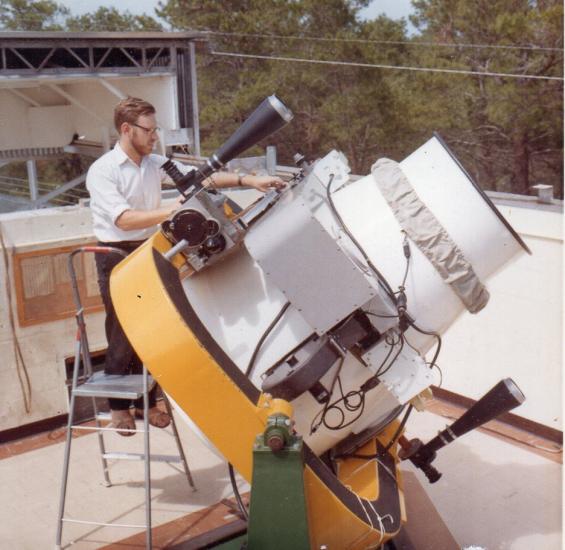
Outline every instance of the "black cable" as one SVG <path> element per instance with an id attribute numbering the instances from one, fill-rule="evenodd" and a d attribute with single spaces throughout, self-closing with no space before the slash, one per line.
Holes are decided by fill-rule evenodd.
<path id="1" fill-rule="evenodd" d="M 426 362 L 426 364 L 430 369 L 437 368 L 438 372 L 439 372 L 440 378 L 439 384 L 436 385 L 441 388 L 443 381 L 443 373 L 441 367 L 437 363 L 437 358 L 439 353 L 436 349 L 436 353 L 434 354 L 434 358 L 432 362 Z M 413 345 L 410 342 L 405 336 L 403 336 L 405 343 L 411 348 L 419 355 L 421 356 L 420 351 Z M 437 333 L 438 342 L 442 339 Z"/>
<path id="2" fill-rule="evenodd" d="M 433 369 L 433 367 L 437 368 L 438 371 L 440 375 L 440 380 L 438 385 L 436 386 L 439 388 L 441 388 L 443 383 L 443 374 L 442 370 L 438 364 L 437 363 L 433 364 L 429 363 L 430 368 Z"/>
<path id="3" fill-rule="evenodd" d="M 249 378 L 251 374 L 258 354 L 264 342 L 268 336 L 280 320 L 284 314 L 291 304 L 287 302 L 264 332 L 257 344 L 252 355 L 245 372 L 245 375 Z"/>
<path id="4" fill-rule="evenodd" d="M 239 509 L 246 522 L 249 520 L 249 515 L 247 510 L 240 495 L 239 490 L 237 486 L 234 469 L 232 464 L 228 462 L 228 470 L 233 492 Z"/>
<path id="5" fill-rule="evenodd" d="M 400 288 L 404 290 L 410 266 L 411 253 L 409 245 L 408 237 L 405 231 L 403 230 L 404 235 L 403 246 L 404 255 L 406 259 L 406 267 L 401 286 Z"/>
<path id="6" fill-rule="evenodd" d="M 397 343 L 400 343 L 400 338 L 396 343 L 393 339 L 392 342 L 388 340 L 389 334 L 385 335 L 385 343 L 389 344 L 389 349 L 384 359 L 376 370 L 375 374 L 369 379 L 377 379 L 381 373 L 380 371 L 384 366 L 392 354 Z M 365 384 L 368 382 L 366 380 Z"/>
<path id="7" fill-rule="evenodd" d="M 376 373 L 370 377 L 362 384 L 358 390 L 352 390 L 344 394 L 343 385 L 339 376 L 341 368 L 343 364 L 343 359 L 332 383 L 328 399 L 325 403 L 323 409 L 316 414 L 312 420 L 310 427 L 310 434 L 314 434 L 322 423 L 328 430 L 335 431 L 340 430 L 351 425 L 361 417 L 364 411 L 365 405 L 365 395 L 379 383 L 379 376 L 387 372 L 392 366 L 400 355 L 404 345 L 404 340 L 400 334 L 398 340 L 390 339 L 390 335 L 386 335 L 384 340 L 391 347 L 378 368 Z M 339 413 L 340 417 L 339 422 L 332 424 L 328 423 L 327 416 L 332 411 Z M 335 387 L 337 381 L 341 397 L 335 401 L 331 402 Z M 340 406 L 341 402 L 346 411 L 353 413 L 357 412 L 354 418 L 346 422 L 346 414 Z M 395 346 L 400 343 L 400 347 L 393 358 L 388 365 L 384 368 L 388 361 L 394 351 Z M 354 397 L 358 398 L 358 403 L 351 403 Z"/>
<path id="8" fill-rule="evenodd" d="M 437 339 L 437 347 L 433 359 L 429 364 L 431 370 L 436 363 L 442 345 L 442 341 L 441 337 L 438 333 L 431 331 L 426 331 L 417 326 L 413 320 L 409 320 L 409 325 L 417 331 L 423 334 L 433 336 Z"/>
<path id="9" fill-rule="evenodd" d="M 399 436 L 402 432 L 411 413 L 414 405 L 410 404 L 399 426 L 390 441 L 385 448 L 385 452 L 388 452 L 394 444 Z"/>
<path id="10" fill-rule="evenodd" d="M 314 433 L 322 423 L 329 431 L 336 431 L 349 426 L 358 420 L 364 412 L 365 402 L 365 392 L 358 390 L 352 390 L 337 400 L 330 404 L 317 414 L 312 422 L 310 434 Z M 345 412 L 338 406 L 341 402 L 345 402 L 355 395 L 358 396 L 360 400 L 359 404 L 354 408 L 351 404 L 347 410 L 351 412 L 359 411 L 357 415 L 352 419 L 345 423 Z M 326 418 L 328 412 L 334 410 L 340 413 L 341 417 L 340 421 L 333 425 L 329 424 Z M 314 427 L 314 421 L 322 414 L 320 421 Z"/>
<path id="11" fill-rule="evenodd" d="M 342 429 L 348 427 L 356 422 L 363 414 L 365 406 L 365 393 L 354 391 L 352 391 L 344 396 L 344 402 L 353 395 L 359 395 L 360 399 L 359 413 L 355 417 L 345 424 L 341 423 L 338 428 L 331 428 L 325 421 L 324 424 L 328 429 L 338 430 L 336 429 Z"/>
<path id="12" fill-rule="evenodd" d="M 404 428 L 407 421 L 413 409 L 413 405 L 409 405 L 409 406 L 405 414 L 393 436 L 387 445 L 384 449 L 385 453 L 389 451 L 394 444 Z M 335 457 L 336 459 L 341 458 L 356 458 L 369 460 L 376 459 L 383 453 L 376 452 L 378 453 L 368 455 L 355 453 L 349 454 L 345 454 L 339 455 Z"/>
<path id="13" fill-rule="evenodd" d="M 365 313 L 367 315 L 380 318 L 398 318 L 398 315 L 392 315 L 378 314 L 368 311 L 363 311 L 363 313 Z"/>
<path id="14" fill-rule="evenodd" d="M 351 412 L 356 412 L 361 405 L 361 400 L 363 399 L 363 395 L 358 391 L 351 391 L 346 394 L 344 394 L 342 383 L 339 377 L 338 380 L 340 391 L 340 395 L 342 396 L 345 409 Z M 359 403 L 355 404 L 350 403 L 351 398 L 355 396 L 359 397 Z"/>
<path id="15" fill-rule="evenodd" d="M 377 370 L 376 377 L 381 376 L 388 372 L 393 365 L 395 363 L 403 349 L 404 345 L 404 338 L 402 337 L 401 336 L 400 341 L 401 344 L 396 354 L 388 366 L 382 371 L 380 370 L 384 365 L 384 364 Z"/>
<path id="16" fill-rule="evenodd" d="M 326 191 L 328 202 L 334 215 L 338 221 L 342 229 L 347 235 L 362 255 L 370 269 L 371 269 L 376 276 L 379 283 L 393 303 L 396 304 L 396 299 L 393 291 L 388 282 L 372 262 L 366 252 L 347 227 L 341 216 L 337 210 L 331 196 L 331 186 L 334 180 L 335 176 L 334 174 L 330 174 L 330 179 L 327 186 Z"/>
<path id="17" fill-rule="evenodd" d="M 335 375 L 331 385 L 329 394 L 327 400 L 325 401 L 323 409 L 315 416 L 311 423 L 310 430 L 310 434 L 314 433 L 319 427 L 321 423 L 325 423 L 324 419 L 327 412 L 330 407 L 334 407 L 330 403 L 335 387 L 336 382 L 339 380 L 339 375 L 342 367 L 344 363 L 345 358 L 346 357 L 342 356 Z M 321 415 L 320 421 L 315 425 L 315 420 Z M 341 381 L 339 381 L 340 389 L 341 387 Z M 342 414 L 344 419 L 343 411 Z"/>

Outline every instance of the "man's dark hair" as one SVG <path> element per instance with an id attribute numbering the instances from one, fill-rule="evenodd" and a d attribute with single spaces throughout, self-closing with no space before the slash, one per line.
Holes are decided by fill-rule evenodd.
<path id="1" fill-rule="evenodd" d="M 119 101 L 114 110 L 114 123 L 116 130 L 120 133 L 121 125 L 125 122 L 132 124 L 136 123 L 140 116 L 155 114 L 156 111 L 153 105 L 146 101 L 139 98 L 132 97 L 128 97 Z"/>

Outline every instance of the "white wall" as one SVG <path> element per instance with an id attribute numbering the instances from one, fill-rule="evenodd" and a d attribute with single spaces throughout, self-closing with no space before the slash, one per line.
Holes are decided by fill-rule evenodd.
<path id="1" fill-rule="evenodd" d="M 14 341 L 8 315 L 8 298 L 6 284 L 6 272 L 4 260 L 0 257 L 0 385 L 1 390 L 0 421 L 0 431 L 52 417 L 69 412 L 65 382 L 65 358 L 73 357 L 76 328 L 76 321 L 72 318 L 20 328 L 18 323 L 14 285 L 12 256 L 14 248 L 20 252 L 71 245 L 79 246 L 93 240 L 89 209 L 78 207 L 60 208 L 0 215 L 0 226 L 9 256 L 12 304 L 17 335 L 32 388 L 31 411 L 26 413 L 14 350 Z M 106 348 L 106 343 L 103 328 L 104 313 L 87 315 L 87 326 L 92 351 Z"/>
<path id="2" fill-rule="evenodd" d="M 27 97 L 30 101 L 15 94 L 7 88 L 0 89 L 0 150 L 24 148 L 45 147 L 61 147 L 70 144 L 74 133 L 84 136 L 86 140 L 103 143 L 106 131 L 117 136 L 113 126 L 113 110 L 120 97 L 105 87 L 96 79 L 65 80 L 60 78 L 40 81 L 26 81 L 21 88 L 12 87 L 19 93 Z M 156 108 L 159 125 L 165 129 L 178 129 L 178 106 L 176 86 L 176 77 L 168 75 L 160 75 L 148 77 L 108 78 L 106 80 L 122 94 L 140 97 L 152 103 Z M 73 98 L 74 103 L 48 86 L 51 83 Z"/>
<path id="3" fill-rule="evenodd" d="M 9 90 L 0 90 L 0 150 L 5 150 L 30 147 L 30 132 L 27 114 L 29 104 L 20 98 L 14 95 Z"/>
<path id="4" fill-rule="evenodd" d="M 492 297 L 489 303 L 478 315 L 463 314 L 445 334 L 443 349 L 438 360 L 443 372 L 443 388 L 477 400 L 501 378 L 512 377 L 527 397 L 525 403 L 512 412 L 516 414 L 562 431 L 562 412 L 561 391 L 562 387 L 563 303 L 563 213 L 532 208 L 498 205 L 499 209 L 532 251 L 531 257 L 524 253 L 486 283 Z"/>

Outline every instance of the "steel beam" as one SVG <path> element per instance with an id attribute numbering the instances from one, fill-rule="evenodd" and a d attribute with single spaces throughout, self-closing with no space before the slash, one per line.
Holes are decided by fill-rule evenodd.
<path id="1" fill-rule="evenodd" d="M 41 105 L 36 101 L 30 98 L 23 93 L 18 90 L 14 88 L 8 88 L 8 92 L 9 91 L 15 95 L 22 99 L 27 103 L 35 107 L 40 107 Z"/>
<path id="2" fill-rule="evenodd" d="M 193 131 L 194 153 L 197 157 L 201 155 L 200 144 L 199 121 L 199 111 L 197 87 L 196 59 L 196 55 L 194 43 L 190 42 L 189 46 L 190 56 L 189 55 L 190 62 L 190 75 L 191 97 L 192 127 Z"/>
<path id="3" fill-rule="evenodd" d="M 67 92 L 63 90 L 56 84 L 48 83 L 47 86 L 66 99 L 92 116 L 105 125 L 107 121 L 102 117 L 93 111 L 88 107 Z"/>
<path id="4" fill-rule="evenodd" d="M 109 91 L 120 99 L 123 99 L 127 97 L 121 90 L 114 85 L 102 78 L 101 77 L 98 81 L 98 82 Z"/>
<path id="5" fill-rule="evenodd" d="M 26 163 L 30 196 L 31 199 L 34 204 L 34 208 L 37 208 L 36 202 L 38 198 L 38 184 L 37 177 L 36 160 L 27 160 Z"/>
<path id="6" fill-rule="evenodd" d="M 39 206 L 44 204 L 50 201 L 65 192 L 83 183 L 86 179 L 86 173 L 83 174 L 58 187 L 52 191 L 34 200 L 36 205 Z M 27 162 L 33 162 L 32 160 Z"/>

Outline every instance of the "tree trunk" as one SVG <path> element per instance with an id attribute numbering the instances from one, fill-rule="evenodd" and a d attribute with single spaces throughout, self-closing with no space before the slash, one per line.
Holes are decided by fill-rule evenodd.
<path id="1" fill-rule="evenodd" d="M 527 132 L 520 132 L 514 136 L 513 143 L 513 166 L 512 189 L 512 193 L 523 194 L 529 194 L 529 158 L 528 139 Z"/>

